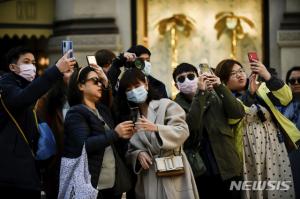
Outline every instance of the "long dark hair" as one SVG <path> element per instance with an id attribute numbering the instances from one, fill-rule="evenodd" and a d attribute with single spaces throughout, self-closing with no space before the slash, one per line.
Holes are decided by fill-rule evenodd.
<path id="1" fill-rule="evenodd" d="M 73 73 L 70 78 L 68 90 L 68 94 L 67 96 L 70 107 L 79 104 L 81 104 L 83 99 L 83 94 L 81 90 L 80 92 L 78 85 L 81 84 L 85 83 L 86 80 L 88 75 L 91 71 L 96 71 L 91 67 L 87 66 L 79 69 L 75 69 Z"/>
<path id="2" fill-rule="evenodd" d="M 140 82 L 146 83 L 146 77 L 139 69 L 135 68 L 131 68 L 127 70 L 126 70 L 120 79 L 117 98 L 117 106 L 120 112 L 120 114 L 129 114 L 130 112 L 130 107 L 134 107 L 138 105 L 134 103 L 127 100 L 126 93 L 127 88 L 130 86 L 138 84 Z M 155 91 L 148 82 L 148 96 L 146 102 L 148 103 L 152 100 L 157 100 L 161 99 L 160 95 L 157 93 Z"/>
<path id="3" fill-rule="evenodd" d="M 49 113 L 51 115 L 55 114 L 56 110 L 62 110 L 63 107 L 67 100 L 67 96 L 68 86 L 69 85 L 64 82 L 64 79 L 60 79 L 62 80 L 57 81 L 54 85 L 49 91 L 47 95 L 46 108 L 46 109 Z M 79 66 L 77 62 L 76 62 L 74 66 L 74 71 L 77 70 L 78 70 Z M 54 63 L 57 63 L 58 59 L 57 61 Z"/>
<path id="4" fill-rule="evenodd" d="M 55 83 L 55 84 L 51 89 L 47 95 L 47 97 L 46 108 L 50 115 L 54 114 L 58 108 L 59 111 L 60 110 L 62 110 L 63 106 L 67 100 L 67 95 L 66 97 L 68 87 L 65 83 L 63 79 L 62 79 Z"/>

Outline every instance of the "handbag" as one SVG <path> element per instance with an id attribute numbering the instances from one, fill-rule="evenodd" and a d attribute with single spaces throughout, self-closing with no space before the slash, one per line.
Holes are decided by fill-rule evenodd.
<path id="1" fill-rule="evenodd" d="M 185 152 L 188 160 L 191 166 L 194 176 L 194 177 L 198 177 L 205 173 L 206 169 L 206 168 L 200 155 L 198 151 L 194 149 L 185 149 Z"/>
<path id="2" fill-rule="evenodd" d="M 40 133 L 40 137 L 38 141 L 38 148 L 36 154 L 36 159 L 39 160 L 45 160 L 49 158 L 56 153 L 56 142 L 53 134 L 51 129 L 50 128 L 47 123 L 43 122 L 38 124 L 38 128 Z"/>
<path id="3" fill-rule="evenodd" d="M 93 187 L 91 183 L 91 176 L 88 169 L 88 161 L 86 152 L 85 145 L 83 145 L 82 154 L 77 158 L 70 158 L 62 157 L 61 160 L 60 172 L 59 187 L 58 199 L 96 199 L 98 194 L 98 190 Z"/>
<path id="4" fill-rule="evenodd" d="M 24 132 L 14 117 L 10 112 L 4 103 L 0 92 L 0 97 L 1 103 L 3 107 L 13 122 L 16 126 L 21 136 L 27 144 L 29 147 L 33 156 L 36 160 L 45 160 L 47 159 L 56 153 L 56 145 L 55 138 L 54 138 L 52 130 L 50 128 L 47 123 L 43 122 L 42 123 L 38 123 L 37 117 L 35 112 L 36 106 L 35 107 L 33 111 L 33 112 L 35 119 L 36 125 L 38 129 L 40 136 L 38 142 L 38 148 L 36 154 L 36 156 L 29 144 L 28 140 L 25 135 Z"/>
<path id="5" fill-rule="evenodd" d="M 181 152 L 181 146 L 180 149 L 178 156 L 174 152 L 172 155 L 165 157 L 158 157 L 154 158 L 156 174 L 158 176 L 165 177 L 182 175 L 185 171 L 184 170 L 183 158 Z"/>

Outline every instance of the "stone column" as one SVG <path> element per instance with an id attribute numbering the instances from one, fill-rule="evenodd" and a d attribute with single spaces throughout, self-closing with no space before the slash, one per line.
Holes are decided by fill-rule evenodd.
<path id="1" fill-rule="evenodd" d="M 117 12 L 116 0 L 90 0 L 86 1 L 78 0 L 55 0 L 55 17 L 53 27 L 53 35 L 50 39 L 48 46 L 50 57 L 50 64 L 53 64 L 61 55 L 61 40 L 72 40 L 73 42 L 74 54 L 80 66 L 87 66 L 86 55 L 93 55 L 97 50 L 105 48 L 115 51 L 120 51 L 120 41 L 119 30 L 116 24 L 116 18 Z"/>
<path id="2" fill-rule="evenodd" d="M 285 5 L 286 3 L 286 10 L 283 15 L 283 19 L 280 25 L 280 28 L 277 32 L 277 42 L 280 47 L 280 60 L 281 78 L 285 79 L 286 72 L 293 66 L 300 65 L 300 58 L 299 60 L 300 54 L 300 0 L 286 0 Z"/>

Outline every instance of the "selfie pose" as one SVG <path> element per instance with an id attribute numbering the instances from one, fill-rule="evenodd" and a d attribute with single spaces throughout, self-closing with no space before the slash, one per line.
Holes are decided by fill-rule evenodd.
<path id="1" fill-rule="evenodd" d="M 121 78 L 118 92 L 118 96 L 122 99 L 119 104 L 121 114 L 129 115 L 130 110 L 130 106 L 138 106 L 142 115 L 135 124 L 136 132 L 130 140 L 129 147 L 127 154 L 127 160 L 131 163 L 134 173 L 137 174 L 137 183 L 135 187 L 135 197 L 139 199 L 145 198 L 146 199 L 155 198 L 164 199 L 180 199 L 185 198 L 189 199 L 199 198 L 192 171 L 185 155 L 182 149 L 182 145 L 189 135 L 188 127 L 185 121 L 185 114 L 183 109 L 176 103 L 168 99 L 161 99 L 154 93 L 145 76 L 140 70 L 133 68 L 125 72 Z M 162 170 L 168 171 L 173 169 L 173 171 L 164 173 Z M 163 166 L 168 162 L 168 168 Z"/>
<path id="2" fill-rule="evenodd" d="M 176 96 L 175 100 L 187 113 L 186 121 L 189 127 L 190 132 L 190 136 L 184 144 L 184 148 L 196 177 L 196 181 L 199 192 L 200 198 L 217 198 L 221 195 L 225 198 L 240 198 L 240 191 L 229 191 L 230 184 L 232 180 L 237 180 L 241 179 L 240 175 L 242 168 L 235 145 L 235 136 L 228 122 L 233 125 L 239 122 L 244 115 L 244 111 L 242 105 L 233 97 L 231 93 L 225 85 L 221 84 L 220 79 L 211 72 L 210 68 L 206 65 L 204 70 L 201 66 L 201 75 L 198 77 L 197 69 L 192 65 L 187 63 L 182 63 L 175 68 L 173 74 L 173 78 L 176 86 L 180 91 Z"/>
<path id="3" fill-rule="evenodd" d="M 0 77 L 0 95 L 1 100 L 0 111 L 0 155 L 1 159 L 0 168 L 0 193 L 4 196 L 11 198 L 31 198 L 33 199 L 41 197 L 41 185 L 39 169 L 36 159 L 36 154 L 38 150 L 38 141 L 40 137 L 33 110 L 36 102 L 42 96 L 57 82 L 63 79 L 63 74 L 73 69 L 75 61 L 67 58 L 68 54 L 61 57 L 55 65 L 47 69 L 42 76 L 36 78 L 36 60 L 31 50 L 21 47 L 17 47 L 10 50 L 7 55 L 7 73 Z"/>
<path id="4" fill-rule="evenodd" d="M 283 116 L 274 105 L 281 104 L 285 106 L 291 101 L 292 97 L 291 91 L 287 85 L 281 80 L 271 75 L 266 68 L 261 62 L 255 60 L 250 64 L 252 73 L 249 79 L 249 85 L 247 85 L 247 78 L 243 66 L 235 60 L 228 59 L 220 62 L 216 69 L 216 73 L 232 92 L 237 97 L 241 100 L 244 105 L 246 115 L 239 125 L 236 129 L 239 138 L 237 142 L 239 150 L 243 155 L 243 176 L 245 181 L 259 181 L 263 190 L 245 190 L 245 198 L 271 198 L 275 199 L 282 198 L 295 198 L 293 180 L 290 163 L 288 156 L 287 149 L 292 149 L 298 147 L 294 144 L 300 139 L 300 133 L 293 123 Z M 273 191 L 267 184 L 268 181 L 286 182 L 288 187 L 287 189 L 281 185 Z M 265 81 L 258 83 L 256 80 L 258 75 Z"/>

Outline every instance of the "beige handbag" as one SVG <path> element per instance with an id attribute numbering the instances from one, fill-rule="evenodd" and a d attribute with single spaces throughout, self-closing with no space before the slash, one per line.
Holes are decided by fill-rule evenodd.
<path id="1" fill-rule="evenodd" d="M 154 158 L 155 162 L 155 167 L 157 176 L 176 176 L 184 174 L 184 169 L 183 158 L 181 152 L 181 147 L 178 155 L 175 154 L 175 153 L 169 156 L 165 157 L 160 157 Z"/>

